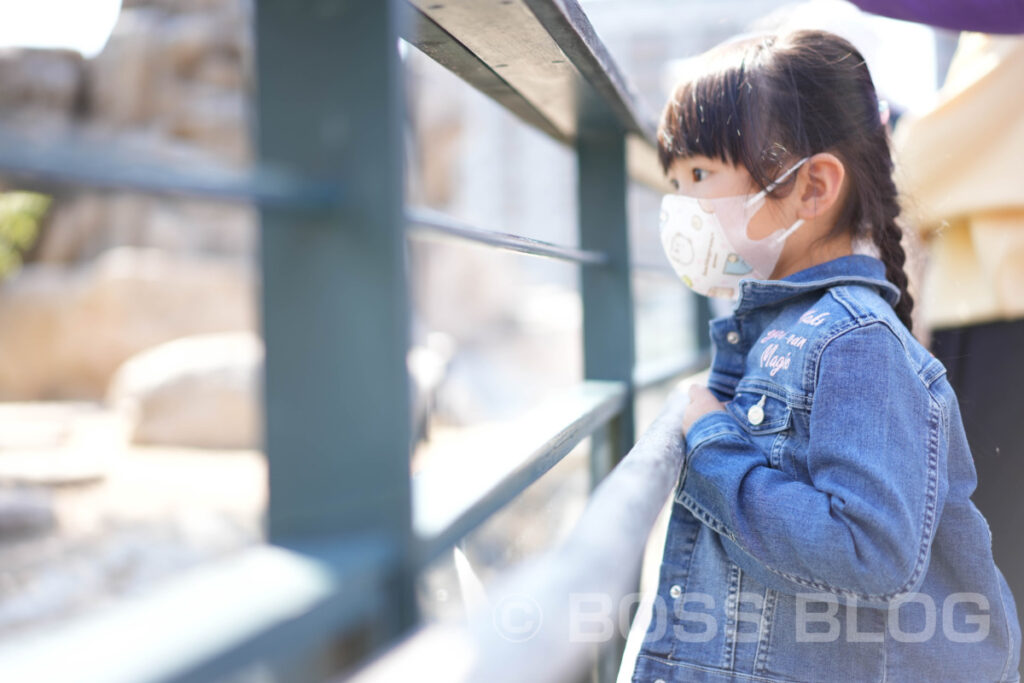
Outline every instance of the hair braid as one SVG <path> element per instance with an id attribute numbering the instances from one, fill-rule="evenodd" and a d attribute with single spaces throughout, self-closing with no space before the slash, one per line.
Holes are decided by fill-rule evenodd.
<path id="1" fill-rule="evenodd" d="M 889 175 L 885 175 L 880 183 L 883 196 L 881 203 L 882 213 L 881 220 L 871 227 L 872 238 L 879 251 L 881 259 L 885 265 L 887 279 L 900 289 L 900 297 L 894 308 L 899 320 L 912 332 L 912 321 L 911 317 L 914 301 L 908 290 L 908 277 L 905 271 L 906 254 L 901 242 L 902 231 L 896 220 L 900 212 L 896 189 Z"/>

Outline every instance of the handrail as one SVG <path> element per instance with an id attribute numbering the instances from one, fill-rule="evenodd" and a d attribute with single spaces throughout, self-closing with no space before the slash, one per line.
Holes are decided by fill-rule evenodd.
<path id="1" fill-rule="evenodd" d="M 48 629 L 5 640 L 0 647 L 0 677 L 5 681 L 60 683 L 137 683 L 156 680 L 165 683 L 216 679 L 252 662 L 279 659 L 301 652 L 378 612 L 382 608 L 391 551 L 373 538 L 308 553 L 274 546 L 258 546 L 191 570 L 155 590 L 136 597 L 120 599 L 117 603 Z"/>
<path id="2" fill-rule="evenodd" d="M 523 0 L 539 22 L 567 56 L 585 81 L 611 111 L 626 131 L 634 133 L 651 145 L 655 145 L 656 129 L 653 118 L 641 104 L 636 93 L 622 75 L 585 14 L 576 0 Z M 587 125 L 594 123 L 584 116 Z"/>
<path id="3" fill-rule="evenodd" d="M 450 72 L 460 77 L 470 85 L 494 100 L 521 120 L 556 140 L 565 143 L 570 143 L 571 139 L 549 121 L 535 106 L 531 101 L 502 78 L 495 70 L 443 28 L 420 11 L 413 9 L 407 22 L 403 26 L 403 38 L 410 44 L 416 47 Z"/>
<path id="4" fill-rule="evenodd" d="M 597 37 L 589 21 L 574 0 L 505 0 L 500 3 L 482 3 L 475 0 L 408 0 L 420 15 L 419 22 L 430 22 L 438 29 L 427 36 L 410 35 L 410 41 L 429 55 L 439 52 L 438 38 L 445 34 L 465 48 L 464 54 L 451 53 L 445 66 L 474 85 L 494 81 L 487 71 L 509 85 L 535 112 L 525 112 L 531 119 L 537 112 L 555 128 L 563 139 L 575 140 L 582 124 L 615 122 L 623 131 L 635 133 L 650 144 L 654 143 L 654 119 L 645 112 Z M 514 111 L 522 106 L 521 101 L 503 103 Z"/>
<path id="5" fill-rule="evenodd" d="M 610 623 L 618 627 L 620 609 L 635 589 L 642 552 L 656 518 L 678 478 L 684 455 L 683 440 L 679 427 L 688 400 L 682 384 L 669 397 L 658 417 L 618 466 L 597 487 L 568 539 L 559 547 L 511 571 L 486 589 L 491 603 L 477 611 L 465 624 L 442 624 L 423 627 L 346 680 L 353 683 L 417 679 L 443 665 L 446 681 L 465 681 L 558 683 L 577 678 L 593 654 L 594 640 L 585 636 L 574 638 L 570 634 L 586 633 L 586 626 L 574 621 L 582 615 L 573 612 L 573 599 L 590 599 L 586 612 L 587 624 Z M 536 628 L 528 633 L 502 631 L 501 610 L 514 601 L 517 622 L 533 623 Z"/>
<path id="6" fill-rule="evenodd" d="M 501 431 L 505 438 L 495 438 L 482 450 L 475 450 L 467 457 L 442 458 L 441 463 L 413 476 L 413 504 L 414 528 L 419 537 L 418 566 L 425 566 L 501 508 L 556 464 L 580 442 L 622 410 L 626 397 L 626 389 L 621 383 L 588 381 L 559 396 L 544 402 Z"/>
<path id="7" fill-rule="evenodd" d="M 473 0 L 408 0 L 411 8 L 409 20 L 402 26 L 404 39 L 525 122 L 564 144 L 574 144 L 583 129 L 614 127 L 626 132 L 629 174 L 634 179 L 662 192 L 671 191 L 658 168 L 654 120 L 619 71 L 576 0 L 504 0 L 500 4 Z"/>
<path id="8" fill-rule="evenodd" d="M 119 148 L 109 140 L 67 136 L 41 141 L 6 128 L 0 128 L 0 169 L 5 177 L 15 178 L 23 189 L 49 190 L 54 187 L 72 186 L 103 190 L 137 191 L 151 194 L 196 197 L 301 210 L 323 210 L 338 206 L 342 199 L 341 189 L 331 184 L 299 178 L 283 170 L 264 166 L 247 169 L 237 169 L 216 165 L 205 158 L 201 164 L 168 162 L 140 149 Z"/>
<path id="9" fill-rule="evenodd" d="M 558 245 L 517 235 L 476 228 L 440 212 L 421 207 L 407 209 L 406 218 L 410 225 L 412 235 L 428 237 L 451 237 L 527 254 L 552 258 L 588 265 L 603 265 L 609 262 L 609 255 L 599 252 Z"/>

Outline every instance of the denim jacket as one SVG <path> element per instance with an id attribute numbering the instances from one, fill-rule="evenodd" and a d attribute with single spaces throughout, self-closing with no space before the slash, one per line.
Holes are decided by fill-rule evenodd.
<path id="1" fill-rule="evenodd" d="M 884 264 L 869 256 L 852 254 L 774 281 L 744 280 L 735 314 L 711 322 L 714 357 L 708 386 L 726 407 L 698 418 L 687 434 L 686 456 L 675 490 L 653 611 L 634 669 L 633 682 L 660 681 L 1018 681 L 1020 635 L 1014 600 L 992 557 L 989 526 L 970 500 L 977 478 L 956 401 L 942 365 L 910 335 L 891 309 L 900 292 L 884 278 Z"/>

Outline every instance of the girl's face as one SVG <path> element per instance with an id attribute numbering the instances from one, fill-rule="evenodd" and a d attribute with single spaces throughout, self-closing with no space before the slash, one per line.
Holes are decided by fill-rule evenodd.
<path id="1" fill-rule="evenodd" d="M 669 168 L 667 178 L 677 194 L 708 199 L 731 196 L 755 194 L 760 191 L 747 169 L 741 165 L 732 165 L 717 159 L 697 155 L 675 159 Z M 769 198 L 764 207 L 755 214 L 748 225 L 748 238 L 755 240 L 763 239 L 776 230 L 785 228 L 796 219 L 792 217 L 786 224 L 786 216 L 780 210 L 779 202 Z"/>
<path id="2" fill-rule="evenodd" d="M 836 237 L 829 237 L 848 192 L 843 163 L 831 153 L 819 153 L 809 158 L 808 162 L 795 171 L 796 177 L 793 189 L 784 197 L 776 199 L 769 197 L 748 223 L 747 236 L 753 240 L 762 240 L 775 232 L 792 226 L 798 218 L 806 222 L 786 239 L 777 265 L 771 277 L 777 279 L 811 266 L 851 253 L 851 238 L 847 231 Z M 670 183 L 678 194 L 704 199 L 757 194 L 760 190 L 745 167 L 702 156 L 676 158 L 669 168 L 667 175 Z"/>

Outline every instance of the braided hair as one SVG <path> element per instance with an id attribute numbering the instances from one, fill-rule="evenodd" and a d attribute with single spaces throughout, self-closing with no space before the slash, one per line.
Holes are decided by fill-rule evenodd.
<path id="1" fill-rule="evenodd" d="M 901 291 L 893 310 L 909 331 L 913 304 L 904 267 L 907 258 L 901 243 L 902 231 L 897 221 L 900 211 L 887 130 L 881 120 L 876 92 L 864 58 L 847 40 L 825 31 L 799 31 L 783 35 L 760 35 L 723 45 L 704 55 L 703 74 L 678 84 L 664 109 L 658 131 L 659 159 L 666 174 L 674 159 L 700 155 L 745 167 L 763 189 L 800 158 L 830 151 L 843 162 L 850 189 L 828 238 L 845 234 L 873 241 L 885 266 L 887 279 Z M 793 190 L 795 173 L 771 191 L 770 196 L 783 197 Z"/>

